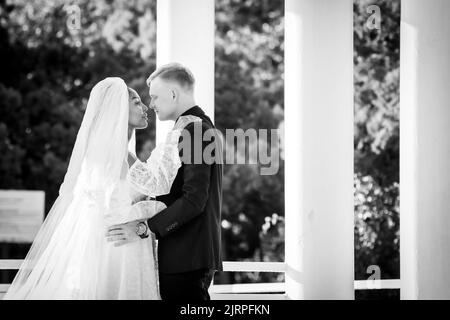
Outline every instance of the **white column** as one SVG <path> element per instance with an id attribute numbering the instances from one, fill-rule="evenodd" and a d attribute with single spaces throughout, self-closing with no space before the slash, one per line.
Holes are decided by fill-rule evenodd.
<path id="1" fill-rule="evenodd" d="M 450 299 L 450 135 L 450 21 L 448 17 L 450 10 L 450 0 L 402 0 L 401 44 L 400 131 L 400 202 L 401 206 L 400 225 L 401 299 Z"/>
<path id="2" fill-rule="evenodd" d="M 292 299 L 354 299 L 354 248 L 353 235 L 354 231 L 353 180 L 353 0 L 285 0 L 285 159 L 286 231 L 287 295 Z"/>
<path id="3" fill-rule="evenodd" d="M 196 89 L 195 94 L 197 103 L 213 121 L 214 117 L 214 53 L 215 11 L 214 0 L 157 0 L 157 66 L 172 62 L 178 62 L 183 64 L 189 68 L 193 73 L 196 80 Z M 157 128 L 156 133 L 158 142 L 162 141 L 168 131 L 173 127 L 173 121 L 161 122 L 157 121 Z"/>

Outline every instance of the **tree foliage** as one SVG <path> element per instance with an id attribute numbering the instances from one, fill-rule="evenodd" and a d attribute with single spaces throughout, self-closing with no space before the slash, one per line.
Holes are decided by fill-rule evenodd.
<path id="1" fill-rule="evenodd" d="M 354 50 L 355 118 L 355 221 L 355 278 L 366 279 L 369 275 L 365 272 L 370 265 L 379 265 L 381 272 L 381 278 L 399 279 L 399 110 L 400 0 L 391 1 L 383 0 L 360 0 L 354 2 Z M 371 14 L 367 9 L 372 5 L 377 5 L 380 9 L 381 25 L 380 29 L 369 29 L 366 23 Z"/>
<path id="2" fill-rule="evenodd" d="M 216 0 L 215 91 L 216 124 L 220 130 L 231 129 L 277 129 L 283 120 L 284 98 L 284 82 L 283 78 L 284 66 L 284 4 L 283 0 L 271 1 L 252 1 Z M 279 171 L 275 175 L 267 176 L 260 175 L 259 165 L 225 165 L 224 181 L 223 215 L 224 223 L 224 246 L 223 255 L 226 260 L 247 261 L 284 261 L 284 233 L 281 238 L 274 230 L 268 233 L 261 232 L 267 217 L 284 216 L 284 161 L 281 160 Z M 228 281 L 235 282 L 251 282 L 279 280 L 279 276 L 261 273 L 233 273 Z M 284 229 L 283 219 L 274 219 L 275 226 L 271 230 Z M 255 144 L 248 148 L 258 148 Z"/>

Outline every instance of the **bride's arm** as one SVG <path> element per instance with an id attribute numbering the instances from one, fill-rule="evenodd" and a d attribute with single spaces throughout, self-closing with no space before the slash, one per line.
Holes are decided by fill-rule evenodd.
<path id="1" fill-rule="evenodd" d="M 128 172 L 128 179 L 132 187 L 141 193 L 153 197 L 169 193 L 172 184 L 176 176 L 179 167 L 181 167 L 181 161 L 179 156 L 178 143 L 179 134 L 174 134 L 172 133 L 166 141 L 165 143 L 156 147 L 147 161 L 143 162 L 138 159 L 135 159 Z"/>

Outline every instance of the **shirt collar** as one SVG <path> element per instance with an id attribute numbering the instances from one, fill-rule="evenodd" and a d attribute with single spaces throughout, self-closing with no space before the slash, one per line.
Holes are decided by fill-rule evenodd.
<path id="1" fill-rule="evenodd" d="M 203 110 L 197 105 L 195 105 L 187 110 L 178 117 L 175 122 L 182 116 L 191 115 L 200 117 L 205 114 Z"/>

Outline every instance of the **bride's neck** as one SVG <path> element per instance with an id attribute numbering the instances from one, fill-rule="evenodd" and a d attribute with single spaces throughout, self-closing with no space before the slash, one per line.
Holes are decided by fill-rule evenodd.
<path id="1" fill-rule="evenodd" d="M 128 128 L 128 140 L 129 142 L 131 138 L 134 130 L 134 128 Z"/>

